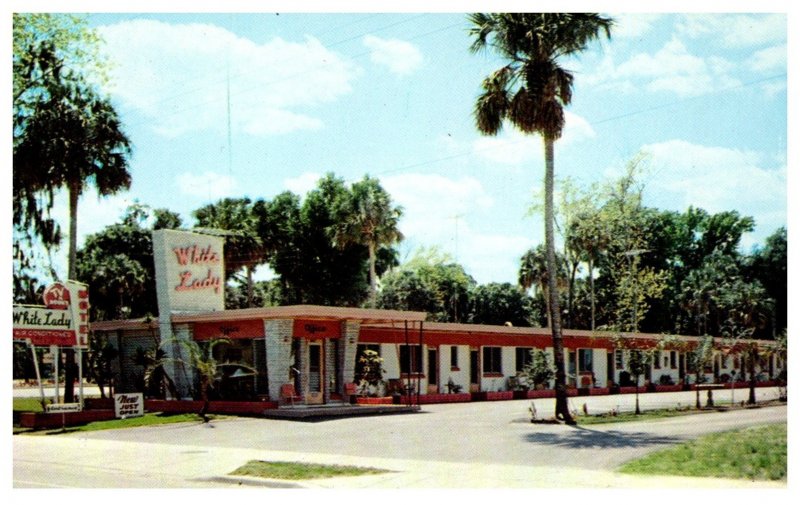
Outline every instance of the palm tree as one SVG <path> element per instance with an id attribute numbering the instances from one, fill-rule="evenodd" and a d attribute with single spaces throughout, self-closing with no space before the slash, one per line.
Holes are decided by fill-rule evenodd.
<path id="1" fill-rule="evenodd" d="M 257 221 L 249 198 L 225 198 L 214 204 L 207 205 L 193 212 L 198 224 L 197 231 L 213 235 L 225 237 L 225 261 L 226 275 L 230 276 L 244 268 L 247 291 L 247 307 L 253 307 L 253 273 L 256 267 L 267 260 L 267 251 L 263 241 L 257 234 Z"/>
<path id="2" fill-rule="evenodd" d="M 549 297 L 549 287 L 548 289 L 549 277 L 547 267 L 547 257 L 545 245 L 540 245 L 535 248 L 530 249 L 521 257 L 518 281 L 519 284 L 525 291 L 534 286 L 536 293 L 541 293 L 546 303 Z M 557 286 L 563 286 L 566 275 L 564 268 L 564 259 L 557 254 Z M 552 323 L 550 314 L 548 311 L 547 316 L 548 328 Z"/>
<path id="3" fill-rule="evenodd" d="M 30 176 L 38 178 L 36 185 L 42 193 L 52 194 L 58 187 L 66 187 L 68 193 L 69 211 L 68 279 L 76 279 L 77 219 L 78 199 L 87 185 L 94 184 L 100 196 L 107 196 L 129 187 L 131 182 L 127 159 L 131 150 L 129 140 L 122 131 L 116 112 L 109 101 L 100 97 L 89 87 L 76 82 L 59 82 L 50 87 L 48 97 L 28 122 L 26 135 L 16 147 L 15 169 L 32 169 Z M 72 401 L 74 393 L 73 384 L 75 377 L 74 354 L 71 348 L 65 351 L 66 367 L 65 401 Z"/>
<path id="4" fill-rule="evenodd" d="M 367 246 L 369 255 L 369 298 L 371 307 L 376 307 L 377 284 L 376 261 L 378 247 L 400 242 L 404 237 L 397 227 L 403 208 L 392 205 L 390 195 L 383 189 L 378 180 L 365 176 L 363 180 L 353 184 L 351 191 L 338 206 L 339 217 L 334 229 L 334 240 L 339 247 L 344 247 L 350 244 L 361 244 Z"/>
<path id="5" fill-rule="evenodd" d="M 559 58 L 577 54 L 604 31 L 608 38 L 613 21 L 597 14 L 532 13 L 513 14 L 505 13 L 476 13 L 468 17 L 473 25 L 469 34 L 475 37 L 470 50 L 474 52 L 491 47 L 510 62 L 494 72 L 483 81 L 483 93 L 478 97 L 474 111 L 478 130 L 483 134 L 496 135 L 501 129 L 505 118 L 526 134 L 540 133 L 543 139 L 545 158 L 545 240 L 548 272 L 556 272 L 553 216 L 554 143 L 561 135 L 564 125 L 563 107 L 571 102 L 573 74 L 559 65 Z M 556 366 L 556 417 L 567 423 L 575 423 L 568 411 L 560 315 L 556 279 L 551 273 L 548 277 L 548 306 L 551 317 L 551 328 Z"/>

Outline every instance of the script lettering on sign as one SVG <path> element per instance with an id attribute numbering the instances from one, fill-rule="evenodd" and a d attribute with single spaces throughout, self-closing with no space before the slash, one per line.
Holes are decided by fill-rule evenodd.
<path id="1" fill-rule="evenodd" d="M 144 415 L 143 394 L 141 393 L 126 393 L 122 394 L 114 394 L 115 414 L 116 418 L 138 417 Z"/>
<path id="2" fill-rule="evenodd" d="M 153 234 L 153 250 L 159 311 L 165 317 L 175 311 L 211 311 L 224 309 L 225 274 L 224 263 L 224 238 L 178 230 L 155 230 Z"/>
<path id="3" fill-rule="evenodd" d="M 186 247 L 177 247 L 173 249 L 178 265 L 183 267 L 192 266 L 204 266 L 208 265 L 215 266 L 220 263 L 220 256 L 217 252 L 213 250 L 211 245 L 204 247 L 196 244 Z M 209 267 L 204 274 L 198 276 L 196 272 L 188 269 L 184 270 L 179 273 L 179 281 L 175 288 L 176 291 L 191 291 L 207 289 L 211 289 L 216 293 L 220 293 L 221 281 L 220 276 L 215 274 L 215 270 Z"/>

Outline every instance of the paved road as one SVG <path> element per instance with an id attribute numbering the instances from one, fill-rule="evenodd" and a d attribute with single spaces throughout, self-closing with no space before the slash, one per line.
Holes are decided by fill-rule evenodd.
<path id="1" fill-rule="evenodd" d="M 206 425 L 191 423 L 46 437 L 14 436 L 14 482 L 18 487 L 39 487 L 46 484 L 35 474 L 47 461 L 58 460 L 52 467 L 65 469 L 66 475 L 52 485 L 87 486 L 86 480 L 69 480 L 87 474 L 96 476 L 90 487 L 175 487 L 231 484 L 214 480 L 253 458 L 371 465 L 398 471 L 393 477 L 349 479 L 347 487 L 363 481 L 368 487 L 383 486 L 534 486 L 557 486 L 636 486 L 639 481 L 612 473 L 620 464 L 654 450 L 708 433 L 767 423 L 787 423 L 786 406 L 701 414 L 655 421 L 574 427 L 530 423 L 527 411 L 530 401 L 509 401 L 427 406 L 420 414 L 344 419 L 313 423 L 240 418 L 225 419 Z M 606 409 L 605 401 L 628 402 L 620 396 L 613 399 L 594 399 L 588 409 Z M 648 395 L 650 401 L 667 402 L 666 395 Z M 541 402 L 540 410 L 553 407 L 551 400 Z"/>

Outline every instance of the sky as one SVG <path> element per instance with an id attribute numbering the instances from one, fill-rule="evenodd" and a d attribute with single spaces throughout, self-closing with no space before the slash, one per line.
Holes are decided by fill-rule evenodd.
<path id="1" fill-rule="evenodd" d="M 399 226 L 406 238 L 399 248 L 404 261 L 422 247 L 435 247 L 457 260 L 479 282 L 516 282 L 521 255 L 544 241 L 542 215 L 529 212 L 541 192 L 544 169 L 542 142 L 539 136 L 523 136 L 508 125 L 497 138 L 478 134 L 472 112 L 483 78 L 504 63 L 490 52 L 470 53 L 469 21 L 463 12 L 364 13 L 353 7 L 354 13 L 300 13 L 286 9 L 276 13 L 91 13 L 87 18 L 105 40 L 104 51 L 112 65 L 110 82 L 105 87 L 133 144 L 131 190 L 102 200 L 87 190 L 79 205 L 79 240 L 119 220 L 125 208 L 134 201 L 179 212 L 188 226 L 194 223 L 190 211 L 225 197 L 272 198 L 287 189 L 303 196 L 328 171 L 352 184 L 367 174 L 377 178 L 404 212 Z M 619 177 L 629 161 L 644 152 L 644 204 L 682 212 L 692 205 L 714 213 L 733 209 L 756 220 L 755 232 L 745 235 L 742 246 L 747 252 L 787 222 L 787 17 L 786 13 L 634 13 L 603 11 L 616 20 L 611 39 L 592 43 L 578 58 L 561 61 L 576 77 L 564 134 L 555 147 L 555 175 L 585 187 Z M 66 228 L 66 196 L 55 207 Z"/>

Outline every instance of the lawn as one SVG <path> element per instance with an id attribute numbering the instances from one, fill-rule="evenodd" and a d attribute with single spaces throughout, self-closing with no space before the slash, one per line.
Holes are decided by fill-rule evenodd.
<path id="1" fill-rule="evenodd" d="M 783 424 L 776 424 L 708 435 L 693 441 L 668 449 L 651 454 L 645 457 L 625 464 L 618 470 L 624 473 L 656 475 L 671 475 L 759 480 L 785 480 L 787 476 L 787 426 Z"/>
<path id="2" fill-rule="evenodd" d="M 350 476 L 371 475 L 385 473 L 389 471 L 376 468 L 304 463 L 282 462 L 272 462 L 253 460 L 230 473 L 232 475 L 248 476 L 286 480 L 303 480 Z"/>
<path id="3" fill-rule="evenodd" d="M 180 414 L 146 413 L 144 416 L 93 422 L 83 425 L 68 427 L 64 432 L 83 432 L 134 427 L 187 422 L 200 422 L 201 418 L 196 414 L 190 413 Z M 14 413 L 25 412 L 42 412 L 42 407 L 39 398 L 13 398 L 13 407 Z M 52 434 L 62 432 L 62 429 L 33 431 L 25 428 L 19 428 L 15 426 L 14 433 Z M 209 419 L 222 419 L 227 416 L 209 415 Z M 15 423 L 17 422 L 15 415 Z"/>
<path id="4" fill-rule="evenodd" d="M 627 422 L 636 421 L 647 421 L 665 418 L 699 414 L 717 411 L 715 409 L 703 410 L 698 410 L 688 407 L 682 408 L 647 410 L 638 415 L 632 412 L 621 412 L 614 415 L 609 414 L 589 415 L 580 415 L 576 416 L 576 420 L 579 425 L 586 425 Z"/>

